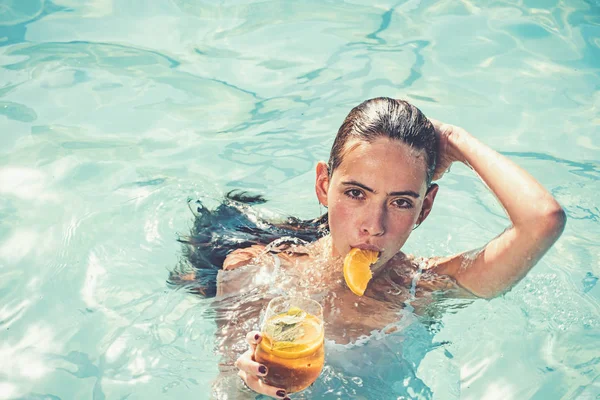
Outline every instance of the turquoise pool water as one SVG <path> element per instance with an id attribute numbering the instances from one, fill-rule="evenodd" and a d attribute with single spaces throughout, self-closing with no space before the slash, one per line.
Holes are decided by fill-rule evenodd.
<path id="1" fill-rule="evenodd" d="M 164 282 L 181 255 L 176 233 L 187 233 L 193 220 L 185 201 L 195 197 L 215 206 L 223 193 L 237 187 L 266 195 L 265 209 L 310 218 L 320 213 L 312 187 L 315 162 L 326 158 L 336 130 L 349 109 L 366 98 L 380 96 L 403 97 L 413 102 L 429 116 L 459 124 L 530 171 L 564 206 L 570 219 L 562 238 L 518 286 L 502 298 L 467 305 L 449 301 L 432 327 L 416 322 L 402 333 L 403 341 L 368 342 L 360 351 L 330 348 L 328 353 L 343 352 L 348 361 L 329 365 L 311 392 L 297 397 L 332 398 L 537 399 L 597 399 L 600 392 L 600 227 L 600 4 L 597 0 L 445 1 L 340 1 L 60 0 L 0 0 L 0 399 L 207 399 L 220 359 L 213 351 L 215 330 L 210 303 L 185 292 L 169 290 Z M 480 246 L 503 230 L 508 221 L 494 198 L 468 169 L 457 166 L 443 178 L 432 216 L 410 239 L 406 251 L 422 255 L 443 255 Z M 357 368 L 365 354 L 379 362 L 373 371 Z M 255 398 L 243 391 L 239 398 Z"/>

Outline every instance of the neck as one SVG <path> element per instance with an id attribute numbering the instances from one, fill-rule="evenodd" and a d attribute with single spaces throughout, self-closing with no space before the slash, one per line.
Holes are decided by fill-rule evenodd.
<path id="1" fill-rule="evenodd" d="M 314 242 L 314 257 L 321 260 L 326 265 L 330 267 L 327 269 L 341 269 L 342 265 L 342 260 L 338 253 L 332 244 L 331 235 L 327 235 Z"/>
<path id="2" fill-rule="evenodd" d="M 391 266 L 399 264 L 401 262 L 406 259 L 406 254 L 400 251 L 399 251 L 389 259 L 387 261 L 380 263 L 379 262 L 374 265 L 371 269 L 373 276 L 376 276 L 384 270 Z"/>

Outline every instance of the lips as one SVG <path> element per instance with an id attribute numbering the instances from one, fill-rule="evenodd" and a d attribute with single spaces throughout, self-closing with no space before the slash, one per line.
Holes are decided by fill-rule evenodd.
<path id="1" fill-rule="evenodd" d="M 357 244 L 359 245 L 350 246 L 353 248 L 358 248 L 362 250 L 369 250 L 381 253 L 382 250 L 378 247 L 374 245 L 368 244 Z"/>

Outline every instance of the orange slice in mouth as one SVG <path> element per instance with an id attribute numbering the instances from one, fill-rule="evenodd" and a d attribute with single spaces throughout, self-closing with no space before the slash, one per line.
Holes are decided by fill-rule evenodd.
<path id="1" fill-rule="evenodd" d="M 369 267 L 378 260 L 378 252 L 371 250 L 364 250 L 356 248 L 353 248 L 347 255 L 344 260 L 343 271 L 345 281 L 347 285 L 353 293 L 359 296 L 363 296 L 368 284 L 372 278 L 372 273 Z"/>

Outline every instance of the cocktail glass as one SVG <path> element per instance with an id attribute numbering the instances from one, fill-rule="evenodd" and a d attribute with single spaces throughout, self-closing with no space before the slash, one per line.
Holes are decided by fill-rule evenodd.
<path id="1" fill-rule="evenodd" d="M 262 328 L 263 339 L 257 347 L 255 354 L 256 361 L 268 367 L 268 374 L 262 378 L 268 385 L 285 389 L 289 394 L 300 391 L 311 385 L 321 373 L 324 363 L 324 333 L 322 308 L 318 302 L 304 297 L 287 297 L 283 296 L 274 298 L 269 303 L 263 319 Z"/>

